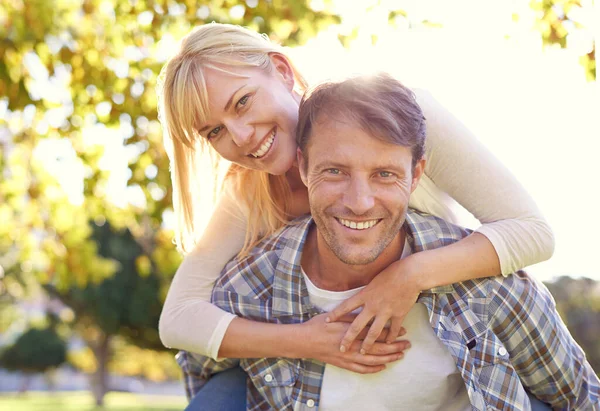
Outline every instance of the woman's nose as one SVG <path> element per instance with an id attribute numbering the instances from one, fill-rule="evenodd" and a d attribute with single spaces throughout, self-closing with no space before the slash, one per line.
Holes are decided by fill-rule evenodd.
<path id="1" fill-rule="evenodd" d="M 233 141 L 238 147 L 242 147 L 246 145 L 250 141 L 253 134 L 253 127 L 247 124 L 240 123 L 236 123 L 232 122 L 231 124 L 227 126 Z"/>

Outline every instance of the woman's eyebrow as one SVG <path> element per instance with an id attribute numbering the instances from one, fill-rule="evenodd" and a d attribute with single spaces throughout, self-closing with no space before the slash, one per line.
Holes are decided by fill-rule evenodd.
<path id="1" fill-rule="evenodd" d="M 234 91 L 224 107 L 224 111 L 227 111 L 231 105 L 233 101 L 234 96 L 244 87 L 246 86 L 244 85 L 243 85 Z"/>
<path id="2" fill-rule="evenodd" d="M 235 90 L 231 95 L 224 108 L 224 112 L 225 111 L 229 110 L 235 96 L 241 89 L 245 87 L 245 85 L 242 85 L 242 86 Z M 206 125 L 197 131 L 201 134 L 205 131 L 209 129 L 211 127 L 210 125 Z"/>

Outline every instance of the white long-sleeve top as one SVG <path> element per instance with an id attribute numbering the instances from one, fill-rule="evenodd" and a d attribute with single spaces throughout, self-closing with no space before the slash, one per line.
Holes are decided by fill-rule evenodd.
<path id="1" fill-rule="evenodd" d="M 458 203 L 467 210 L 482 224 L 476 231 L 484 235 L 490 240 L 498 255 L 503 276 L 525 267 L 548 259 L 554 251 L 554 238 L 551 230 L 532 198 L 506 167 L 485 148 L 470 131 L 426 91 L 414 90 L 427 122 L 426 167 L 418 187 L 411 196 L 409 206 L 457 224 L 456 207 Z M 240 251 L 244 243 L 247 211 L 242 208 L 232 190 L 224 190 L 201 239 L 193 251 L 187 255 L 178 270 L 170 287 L 161 316 L 159 326 L 160 337 L 164 345 L 197 353 L 216 359 L 221 342 L 230 323 L 235 316 L 212 305 L 210 301 L 213 286 L 225 264 Z"/>

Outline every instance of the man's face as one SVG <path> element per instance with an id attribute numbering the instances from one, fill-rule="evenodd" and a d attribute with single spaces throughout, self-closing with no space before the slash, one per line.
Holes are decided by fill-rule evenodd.
<path id="1" fill-rule="evenodd" d="M 318 235 L 342 262 L 352 265 L 362 265 L 372 263 L 398 235 L 405 218 L 410 195 L 417 185 L 424 168 L 424 160 L 419 161 L 412 172 L 412 156 L 410 148 L 385 142 L 367 134 L 351 121 L 320 120 L 313 127 L 307 151 L 307 160 L 299 151 L 298 158 L 302 179 L 307 186 L 311 211 L 317 227 Z"/>

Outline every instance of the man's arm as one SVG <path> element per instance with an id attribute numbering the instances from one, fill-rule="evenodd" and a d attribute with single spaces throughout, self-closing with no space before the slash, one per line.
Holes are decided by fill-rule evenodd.
<path id="1" fill-rule="evenodd" d="M 517 272 L 513 276 L 495 281 L 497 286 L 489 290 L 494 294 L 491 298 L 490 327 L 503 343 L 510 354 L 510 360 L 525 387 L 537 398 L 549 404 L 556 409 L 581 410 L 600 410 L 600 381 L 588 362 L 582 349 L 574 340 L 556 310 L 554 299 L 546 287 L 523 272 Z"/>

